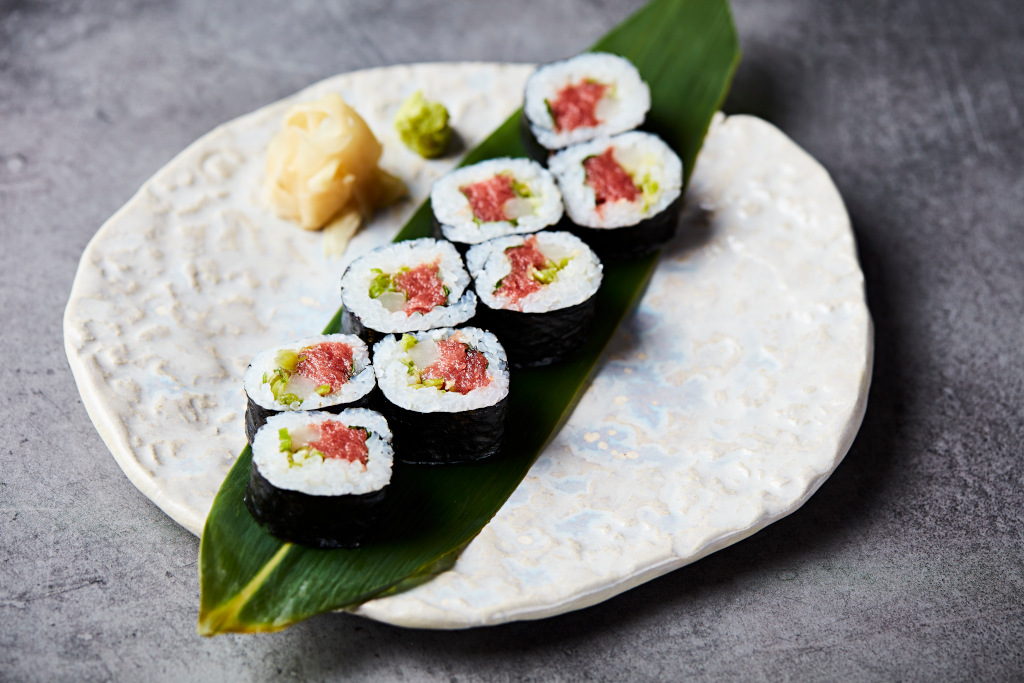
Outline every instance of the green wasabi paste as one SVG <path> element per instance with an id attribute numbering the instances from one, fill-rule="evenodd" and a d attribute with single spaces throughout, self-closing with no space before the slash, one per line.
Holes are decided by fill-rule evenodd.
<path id="1" fill-rule="evenodd" d="M 395 116 L 394 126 L 404 144 L 417 153 L 426 158 L 435 158 L 443 154 L 451 136 L 451 129 L 448 123 L 449 117 L 447 109 L 440 102 L 429 102 L 423 98 L 422 92 L 417 91 L 400 106 Z"/>

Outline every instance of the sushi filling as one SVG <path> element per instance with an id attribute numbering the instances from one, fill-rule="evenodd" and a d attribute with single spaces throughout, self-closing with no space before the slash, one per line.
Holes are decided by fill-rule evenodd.
<path id="1" fill-rule="evenodd" d="M 405 409 L 420 412 L 460 412 L 493 405 L 505 397 L 508 391 L 508 377 L 505 352 L 494 335 L 478 328 L 467 327 L 456 330 L 449 328 L 403 335 L 400 339 L 390 335 L 374 346 L 374 365 L 380 386 L 388 401 Z"/>
<path id="2" fill-rule="evenodd" d="M 547 257 L 537 246 L 537 238 L 532 236 L 523 241 L 523 245 L 507 247 L 504 252 L 511 266 L 510 273 L 497 282 L 494 289 L 495 294 L 510 301 L 515 302 L 553 282 L 557 276 L 558 272 L 567 266 L 572 257 L 565 257 L 556 262 Z"/>
<path id="3" fill-rule="evenodd" d="M 279 450 L 286 455 L 290 467 L 320 463 L 329 458 L 336 458 L 365 466 L 368 458 L 368 450 L 366 444 L 368 433 L 364 427 L 350 427 L 337 422 L 325 422 L 317 424 L 309 424 L 290 430 L 284 426 L 278 430 Z"/>
<path id="4" fill-rule="evenodd" d="M 431 205 L 439 231 L 446 239 L 463 244 L 476 244 L 492 238 L 512 234 L 533 233 L 558 223 L 563 214 L 562 197 L 552 174 L 535 162 L 524 159 L 503 158 L 490 160 L 455 170 L 437 181 L 431 191 Z"/>
<path id="5" fill-rule="evenodd" d="M 424 263 L 412 268 L 405 266 L 401 267 L 397 273 L 386 273 L 381 269 L 375 268 L 370 270 L 377 275 L 368 288 L 369 297 L 378 301 L 389 312 L 401 311 L 409 315 L 416 313 L 428 313 L 438 306 L 447 305 L 450 291 L 441 278 L 439 260 L 432 263 Z"/>
<path id="6" fill-rule="evenodd" d="M 604 228 L 627 226 L 664 211 L 680 195 L 682 186 L 682 165 L 677 155 L 657 136 L 639 132 L 630 132 L 611 138 L 600 139 L 567 148 L 551 158 L 550 167 L 557 178 L 565 198 L 567 213 L 574 223 L 587 227 Z"/>
<path id="7" fill-rule="evenodd" d="M 253 361 L 245 377 L 246 394 L 263 408 L 275 410 L 310 410 L 358 400 L 373 388 L 373 373 L 369 363 L 368 350 L 363 342 L 355 337 L 344 335 L 326 335 L 262 352 Z"/>
<path id="8" fill-rule="evenodd" d="M 476 305 L 476 294 L 467 290 L 470 280 L 460 256 L 452 244 L 428 238 L 398 242 L 375 250 L 351 262 L 342 279 L 342 301 L 346 315 L 357 317 L 361 326 L 382 333 L 398 333 L 461 324 L 473 316 Z M 343 317 L 343 329 L 353 332 L 347 325 Z"/>
<path id="9" fill-rule="evenodd" d="M 351 345 L 341 342 L 323 342 L 297 350 L 281 349 L 276 353 L 275 360 L 277 367 L 271 371 L 263 373 L 262 384 L 268 384 L 275 400 L 284 404 L 302 403 L 302 396 L 314 392 L 323 398 L 340 390 L 352 377 L 353 363 L 353 351 Z"/>
<path id="10" fill-rule="evenodd" d="M 574 85 L 568 85 L 560 90 L 555 98 L 546 101 L 556 131 L 560 133 L 574 130 L 580 127 L 594 127 L 600 125 L 614 104 L 612 87 L 591 79 L 586 79 Z"/>
<path id="11" fill-rule="evenodd" d="M 410 386 L 417 388 L 433 388 L 442 392 L 456 392 L 464 395 L 475 389 L 487 386 L 492 380 L 487 373 L 488 361 L 484 354 L 467 343 L 460 334 L 456 333 L 447 339 L 419 341 L 411 335 L 405 334 L 400 343 L 409 356 L 405 363 L 410 380 Z"/>
<path id="12" fill-rule="evenodd" d="M 507 221 L 516 227 L 520 218 L 534 215 L 538 200 L 534 198 L 529 185 L 518 181 L 509 173 L 500 173 L 488 179 L 459 187 L 460 192 L 466 196 L 471 208 L 474 222 L 480 223 Z"/>
<path id="13" fill-rule="evenodd" d="M 390 443 L 392 436 L 385 420 L 379 413 L 364 409 L 347 409 L 338 416 L 321 413 L 286 413 L 272 417 L 258 433 L 253 445 L 253 461 L 262 476 L 278 488 L 298 491 L 313 495 L 363 494 L 380 489 L 390 481 L 393 457 Z"/>
<path id="14" fill-rule="evenodd" d="M 610 147 L 599 155 L 594 155 L 584 160 L 583 165 L 587 184 L 594 190 L 597 209 L 600 214 L 605 203 L 619 201 L 634 202 L 641 194 L 640 189 L 636 186 L 632 177 L 614 158 L 614 149 Z"/>
<path id="15" fill-rule="evenodd" d="M 576 305 L 591 298 L 599 288 L 602 276 L 602 266 L 593 251 L 579 238 L 566 232 L 542 232 L 535 235 L 499 238 L 472 248 L 467 254 L 467 263 L 476 282 L 476 287 L 482 302 L 492 309 L 509 309 L 523 312 L 540 313 Z"/>

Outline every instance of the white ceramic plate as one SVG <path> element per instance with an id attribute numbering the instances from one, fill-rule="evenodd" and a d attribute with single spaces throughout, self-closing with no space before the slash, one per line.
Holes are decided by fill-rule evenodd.
<path id="1" fill-rule="evenodd" d="M 848 216 L 826 171 L 778 130 L 755 117 L 717 117 L 691 179 L 680 237 L 668 247 L 639 309 L 615 336 L 601 370 L 568 422 L 500 512 L 462 554 L 454 569 L 413 590 L 364 604 L 357 613 L 386 622 L 415 627 L 456 628 L 549 616 L 593 604 L 748 536 L 799 507 L 840 463 L 861 424 L 871 372 L 872 329 Z M 399 144 L 388 123 L 400 102 L 417 88 L 446 104 L 467 148 L 472 148 L 517 107 L 530 65 L 429 64 L 381 68 L 338 76 L 220 127 L 192 145 L 157 173 L 92 239 L 82 258 L 64 318 L 66 352 L 90 417 L 130 481 L 179 523 L 198 535 L 222 479 L 244 444 L 242 375 L 251 357 L 262 348 L 320 331 L 339 306 L 338 280 L 347 260 L 391 239 L 453 159 L 425 162 Z M 341 260 L 324 257 L 320 236 L 279 220 L 263 204 L 259 190 L 266 147 L 289 104 L 337 90 L 361 113 L 385 145 L 384 167 L 407 179 L 412 199 L 379 215 Z"/>

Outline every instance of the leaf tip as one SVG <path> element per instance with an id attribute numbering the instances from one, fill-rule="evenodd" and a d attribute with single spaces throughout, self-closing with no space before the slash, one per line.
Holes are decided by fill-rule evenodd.
<path id="1" fill-rule="evenodd" d="M 270 633 L 282 630 L 292 625 L 303 618 L 295 619 L 283 619 L 276 621 L 264 623 L 240 621 L 232 614 L 221 608 L 208 611 L 200 611 L 197 621 L 197 634 L 203 637 L 210 637 L 227 633 L 240 633 L 244 634 L 257 633 Z"/>
<path id="2" fill-rule="evenodd" d="M 201 608 L 197 620 L 197 634 L 204 637 L 211 637 L 216 635 L 234 630 L 225 622 L 229 621 L 228 616 L 224 614 L 223 610 L 218 609 L 210 610 L 205 610 Z"/>

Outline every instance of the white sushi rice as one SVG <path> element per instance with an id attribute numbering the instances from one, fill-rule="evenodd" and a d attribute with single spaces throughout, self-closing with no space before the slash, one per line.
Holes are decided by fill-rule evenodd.
<path id="1" fill-rule="evenodd" d="M 574 306 L 591 298 L 600 286 L 603 274 L 602 264 L 594 252 L 579 238 L 567 232 L 541 232 L 535 236 L 538 250 L 548 259 L 557 263 L 568 257 L 567 265 L 557 272 L 553 281 L 516 301 L 494 294 L 497 283 L 511 272 L 511 264 L 506 254 L 506 249 L 524 244 L 527 236 L 510 236 L 495 239 L 473 247 L 467 253 L 466 260 L 481 302 L 493 309 L 505 309 L 533 313 L 540 313 Z"/>
<path id="2" fill-rule="evenodd" d="M 370 364 L 369 351 L 365 343 L 355 335 L 333 334 L 309 337 L 265 350 L 256 355 L 245 373 L 243 382 L 246 394 L 260 406 L 278 411 L 308 411 L 356 401 L 372 390 L 375 382 L 373 370 Z M 352 376 L 339 390 L 323 396 L 316 393 L 316 383 L 296 375 L 291 377 L 285 390 L 302 398 L 301 402 L 288 404 L 282 403 L 275 398 L 271 389 L 270 380 L 278 366 L 276 356 L 282 350 L 298 351 L 321 342 L 343 342 L 352 348 Z M 263 381 L 264 375 L 268 381 Z"/>
<path id="3" fill-rule="evenodd" d="M 431 191 L 432 209 L 446 239 L 466 244 L 475 244 L 503 235 L 533 233 L 555 224 L 562 218 L 563 210 L 561 194 L 552 175 L 539 164 L 528 159 L 500 158 L 486 161 L 452 171 L 435 182 Z M 530 197 L 518 197 L 505 203 L 506 214 L 515 219 L 515 224 L 511 221 L 477 222 L 468 199 L 460 188 L 490 179 L 502 173 L 510 175 L 529 188 Z"/>
<path id="4" fill-rule="evenodd" d="M 386 398 L 392 403 L 406 409 L 422 413 L 447 412 L 462 412 L 494 405 L 507 396 L 509 387 L 506 352 L 494 334 L 478 328 L 467 327 L 458 329 L 438 329 L 411 334 L 418 342 L 408 350 L 403 350 L 398 336 L 387 336 L 374 346 L 374 365 L 378 383 Z M 424 370 L 437 355 L 436 343 L 456 335 L 462 341 L 484 354 L 488 362 L 487 373 L 491 380 L 489 384 L 463 394 L 417 385 L 417 375 L 410 373 L 406 363 L 411 361 L 418 371 Z"/>
<path id="5" fill-rule="evenodd" d="M 260 474 L 275 487 L 320 496 L 332 496 L 369 493 L 379 490 L 390 482 L 393 464 L 392 434 L 384 417 L 375 411 L 359 408 L 344 410 L 340 415 L 304 412 L 284 413 L 270 417 L 265 425 L 257 432 L 253 444 L 253 464 L 258 467 Z M 368 452 L 367 463 L 352 462 L 339 458 L 310 458 L 296 464 L 289 464 L 288 454 L 280 450 L 280 429 L 288 430 L 294 448 L 319 438 L 315 425 L 334 420 L 349 427 L 363 427 L 370 433 L 366 441 Z"/>
<path id="6" fill-rule="evenodd" d="M 343 306 L 358 317 L 363 325 L 381 332 L 398 333 L 458 325 L 470 319 L 475 313 L 477 299 L 473 291 L 467 289 L 470 279 L 459 254 L 451 243 L 430 238 L 424 238 L 395 243 L 377 249 L 353 261 L 347 269 L 341 280 Z M 397 273 L 402 267 L 414 268 L 422 264 L 438 262 L 440 279 L 449 290 L 448 305 L 440 305 L 426 313 L 417 312 L 408 314 L 401 310 L 389 311 L 380 300 L 369 297 L 369 290 L 377 274 L 373 268 L 391 274 Z"/>
<path id="7" fill-rule="evenodd" d="M 578 225 L 594 228 L 614 228 L 632 225 L 663 212 L 680 196 L 682 190 L 683 172 L 681 160 L 665 142 L 655 135 L 641 132 L 630 132 L 609 138 L 602 138 L 570 147 L 553 156 L 548 164 L 562 191 L 567 213 L 572 221 Z M 646 204 L 643 196 L 632 202 L 623 200 L 603 203 L 600 213 L 597 209 L 595 191 L 587 184 L 583 161 L 589 157 L 602 154 L 610 147 L 614 149 L 613 156 L 638 186 L 646 176 L 657 182 L 658 192 Z"/>
<path id="8" fill-rule="evenodd" d="M 549 149 L 558 149 L 598 137 L 612 135 L 635 128 L 642 124 L 651 104 L 649 87 L 642 79 L 636 67 L 626 59 L 609 53 L 585 53 L 573 58 L 541 66 L 528 80 L 525 88 L 524 111 L 531 125 L 531 129 L 540 144 Z M 581 126 L 570 131 L 558 132 L 546 101 L 553 101 L 562 89 L 589 79 L 611 86 L 597 106 L 595 114 L 601 124 L 597 126 Z"/>

